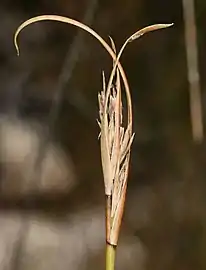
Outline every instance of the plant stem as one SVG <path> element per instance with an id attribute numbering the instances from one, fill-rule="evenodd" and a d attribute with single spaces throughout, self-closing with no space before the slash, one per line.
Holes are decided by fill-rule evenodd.
<path id="1" fill-rule="evenodd" d="M 114 269 L 115 265 L 115 261 L 116 247 L 108 243 L 106 245 L 106 270 L 114 270 L 115 268 Z"/>

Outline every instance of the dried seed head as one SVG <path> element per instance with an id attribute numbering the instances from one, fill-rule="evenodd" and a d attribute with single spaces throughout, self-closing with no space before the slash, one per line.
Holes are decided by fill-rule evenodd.
<path id="1" fill-rule="evenodd" d="M 119 53 L 113 61 L 113 67 L 107 87 L 106 88 L 105 78 L 103 75 L 103 89 L 98 96 L 99 104 L 99 112 L 101 135 L 101 150 L 102 164 L 105 187 L 105 192 L 107 199 L 107 229 L 106 233 L 107 240 L 110 244 L 117 245 L 118 238 L 120 227 L 123 211 L 126 192 L 130 155 L 131 147 L 134 137 L 132 130 L 132 107 L 129 86 L 126 90 L 127 97 L 128 119 L 126 127 L 124 125 L 122 108 L 120 75 L 118 66 L 120 57 L 127 44 L 148 32 L 171 26 L 168 24 L 158 24 L 156 25 L 148 26 L 136 32 L 126 40 Z M 113 41 L 110 37 L 113 50 L 116 56 L 116 49 Z"/>
<path id="2" fill-rule="evenodd" d="M 111 202 L 109 214 L 109 226 L 106 240 L 112 244 L 116 244 L 117 242 L 121 218 L 121 212 L 123 211 L 123 207 L 121 203 L 124 196 L 124 188 L 126 187 L 127 183 L 128 168 L 129 164 L 130 148 L 133 140 L 132 127 L 132 123 L 129 123 L 126 129 L 123 125 L 123 118 L 121 94 L 121 88 L 119 72 L 118 68 L 115 68 L 115 60 L 112 65 L 115 70 L 112 83 L 106 88 L 105 78 L 103 75 L 103 90 L 98 94 L 99 106 L 99 112 L 101 135 L 101 153 L 105 187 L 105 194 L 111 198 L 110 202 Z M 113 51 L 116 52 L 113 40 L 112 42 Z"/>
<path id="3" fill-rule="evenodd" d="M 100 127 L 101 131 L 100 135 L 101 139 L 101 151 L 102 163 L 105 187 L 105 193 L 107 197 L 107 241 L 113 245 L 117 245 L 118 236 L 123 212 L 126 190 L 131 146 L 134 136 L 132 132 L 132 105 L 130 92 L 126 76 L 122 67 L 119 61 L 121 55 L 128 43 L 138 38 L 144 34 L 151 31 L 171 26 L 173 24 L 167 25 L 159 24 L 146 27 L 136 32 L 126 40 L 117 56 L 116 55 L 116 49 L 113 40 L 111 39 L 112 48 L 93 30 L 88 26 L 70 18 L 56 15 L 43 15 L 34 17 L 22 23 L 15 32 L 14 39 L 14 43 L 19 56 L 19 48 L 17 42 L 17 37 L 22 30 L 29 25 L 41 21 L 46 21 L 46 20 L 63 22 L 75 26 L 84 30 L 97 39 L 110 55 L 113 60 L 113 67 L 107 87 L 106 86 L 104 74 L 103 75 L 103 89 L 98 96 L 99 104 L 99 114 L 100 120 L 98 123 Z M 123 126 L 123 122 L 121 95 L 121 91 L 120 74 L 124 85 L 127 102 L 128 117 L 126 127 Z"/>

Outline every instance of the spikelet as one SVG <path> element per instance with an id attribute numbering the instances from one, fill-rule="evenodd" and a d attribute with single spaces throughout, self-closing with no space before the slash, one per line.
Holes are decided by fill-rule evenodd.
<path id="1" fill-rule="evenodd" d="M 107 87 L 104 74 L 103 72 L 103 90 L 98 94 L 99 108 L 99 115 L 100 137 L 102 165 L 104 178 L 106 201 L 106 236 L 108 244 L 117 245 L 118 238 L 123 212 L 126 192 L 128 175 L 131 146 L 134 138 L 134 134 L 132 131 L 132 108 L 130 92 L 129 93 L 129 99 L 127 95 L 127 104 L 128 114 L 127 125 L 123 120 L 120 73 L 117 65 L 121 55 L 127 44 L 140 37 L 145 33 L 170 26 L 171 24 L 166 25 L 160 24 L 149 26 L 144 28 L 130 36 L 123 45 L 118 55 L 116 55 L 116 49 L 113 40 L 110 38 L 113 50 L 117 59 L 113 62 L 113 67 Z"/>
<path id="2" fill-rule="evenodd" d="M 14 43 L 19 56 L 19 46 L 18 48 L 17 38 L 19 34 L 23 29 L 31 24 L 41 21 L 56 21 L 66 23 L 80 28 L 96 38 L 113 59 L 113 67 L 107 86 L 104 74 L 103 75 L 103 90 L 98 94 L 99 106 L 99 119 L 98 123 L 100 127 L 100 137 L 101 153 L 106 199 L 106 238 L 108 243 L 112 245 L 117 245 L 118 238 L 121 222 L 124 206 L 126 192 L 130 155 L 131 147 L 134 136 L 132 129 L 132 104 L 130 91 L 126 76 L 119 60 L 127 44 L 133 41 L 148 32 L 171 26 L 173 24 L 157 24 L 146 27 L 136 32 L 126 40 L 117 56 L 113 40 L 110 37 L 112 48 L 96 32 L 86 25 L 73 19 L 56 15 L 42 15 L 40 16 L 34 17 L 22 23 L 17 29 L 14 36 Z M 121 78 L 126 96 L 127 110 L 127 121 L 123 121 L 121 90 Z"/>
<path id="3" fill-rule="evenodd" d="M 106 210 L 107 216 L 107 242 L 116 246 L 118 237 L 123 207 L 122 202 L 124 201 L 123 197 L 125 193 L 126 189 L 127 178 L 129 162 L 130 149 L 134 136 L 132 133 L 132 123 L 129 123 L 126 129 L 123 125 L 123 116 L 121 94 L 121 86 L 119 70 L 115 65 L 115 61 L 113 61 L 113 69 L 115 69 L 112 80 L 109 86 L 106 89 L 106 83 L 104 73 L 103 74 L 103 90 L 98 94 L 99 108 L 99 120 L 101 141 L 101 151 L 103 171 L 104 177 L 105 191 L 107 202 Z M 113 41 L 110 37 L 113 50 L 116 56 L 115 46 Z"/>

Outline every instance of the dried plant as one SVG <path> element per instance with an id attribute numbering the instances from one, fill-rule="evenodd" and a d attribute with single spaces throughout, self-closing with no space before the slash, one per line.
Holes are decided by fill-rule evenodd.
<path id="1" fill-rule="evenodd" d="M 27 26 L 36 22 L 48 20 L 63 22 L 76 26 L 88 32 L 98 40 L 111 56 L 113 61 L 113 66 L 107 86 L 104 74 L 103 75 L 103 90 L 98 94 L 99 106 L 99 113 L 100 139 L 102 163 L 106 200 L 106 270 L 113 270 L 115 263 L 115 254 L 124 207 L 127 184 L 131 146 L 134 136 L 132 129 L 132 106 L 130 90 L 125 73 L 119 61 L 120 58 L 127 44 L 133 41 L 148 32 L 171 26 L 173 24 L 158 24 L 146 27 L 136 32 L 126 40 L 119 52 L 116 56 L 116 49 L 113 41 L 111 38 L 111 47 L 93 30 L 84 24 L 72 19 L 55 15 L 42 15 L 30 19 L 21 24 L 18 28 L 13 39 L 19 56 L 19 48 L 17 42 L 17 38 L 20 32 Z M 121 81 L 123 81 L 123 86 L 126 96 L 127 121 L 123 121 L 122 102 L 122 85 Z"/>
<path id="2" fill-rule="evenodd" d="M 200 77 L 199 70 L 198 55 L 197 32 L 197 28 L 195 20 L 195 4 L 194 0 L 182 0 L 184 20 L 185 30 L 185 42 L 187 61 L 187 74 L 189 86 L 190 106 L 190 114 L 191 120 L 192 134 L 194 142 L 199 143 L 203 143 L 204 133 L 203 123 L 202 106 L 201 98 Z"/>

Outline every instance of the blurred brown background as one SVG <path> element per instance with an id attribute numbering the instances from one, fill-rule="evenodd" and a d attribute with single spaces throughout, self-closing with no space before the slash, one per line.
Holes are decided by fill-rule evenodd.
<path id="1" fill-rule="evenodd" d="M 21 53 L 17 58 L 13 42 L 13 35 L 20 23 L 33 16 L 44 14 L 55 14 L 67 16 L 84 22 L 89 25 L 109 42 L 108 34 L 115 40 L 118 49 L 129 35 L 133 34 L 136 30 L 153 23 L 175 23 L 172 28 L 151 33 L 128 46 L 122 58 L 122 63 L 128 76 L 132 92 L 134 111 L 134 130 L 136 134 L 133 148 L 126 206 L 117 256 L 117 269 L 160 270 L 180 270 L 206 269 L 206 260 L 204 252 L 206 248 L 206 228 L 205 139 L 199 144 L 195 143 L 192 137 L 188 78 L 182 2 L 176 0 L 170 1 L 120 0 L 116 1 L 100 0 L 39 1 L 23 0 L 1 0 L 0 9 L 0 174 L 0 270 L 33 269 L 37 270 L 56 269 L 104 269 L 104 194 L 98 137 L 99 130 L 96 121 L 98 116 L 97 95 L 102 86 L 101 71 L 104 69 L 108 75 L 111 68 L 111 59 L 94 38 L 72 26 L 55 22 L 42 22 L 28 27 L 20 34 L 19 41 Z M 205 52 L 206 36 L 205 25 L 206 5 L 204 0 L 195 1 L 196 14 L 197 40 L 199 60 L 201 91 L 201 100 L 203 107 L 203 120 L 205 123 L 205 95 L 206 77 Z"/>

